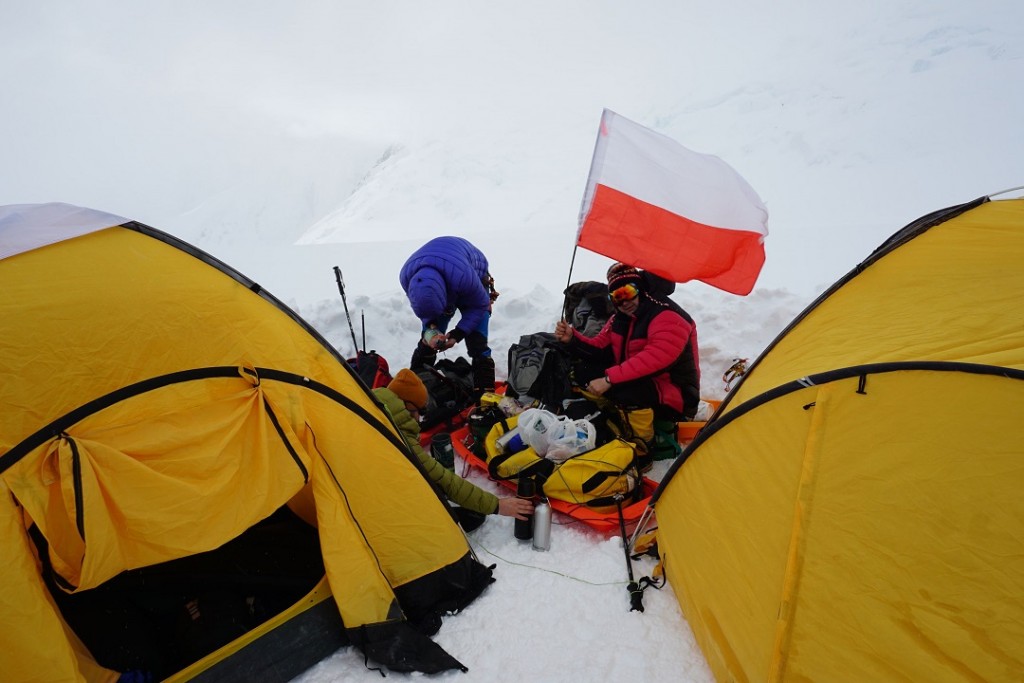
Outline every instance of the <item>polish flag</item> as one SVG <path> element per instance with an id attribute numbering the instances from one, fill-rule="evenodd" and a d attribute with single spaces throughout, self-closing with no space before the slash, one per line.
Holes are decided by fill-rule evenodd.
<path id="1" fill-rule="evenodd" d="M 693 152 L 669 138 L 604 109 L 580 216 L 576 245 L 661 276 L 673 282 L 700 281 L 740 296 L 751 292 L 765 260 L 763 243 L 767 233 L 767 210 L 755 191 L 738 173 L 718 157 Z"/>

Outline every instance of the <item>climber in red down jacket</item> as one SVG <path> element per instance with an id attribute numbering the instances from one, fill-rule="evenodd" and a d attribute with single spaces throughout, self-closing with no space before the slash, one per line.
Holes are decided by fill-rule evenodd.
<path id="1" fill-rule="evenodd" d="M 639 269 L 617 262 L 608 271 L 608 290 L 616 311 L 595 337 L 585 337 L 565 321 L 558 321 L 555 331 L 556 339 L 567 344 L 571 353 L 592 359 L 604 356 L 606 367 L 605 374 L 590 381 L 585 388 L 588 393 L 614 403 L 625 415 L 634 436 L 652 446 L 656 430 L 674 436 L 676 421 L 692 419 L 697 410 L 700 399 L 699 354 L 695 321 L 680 307 L 666 296 L 657 296 L 645 290 L 647 281 Z"/>

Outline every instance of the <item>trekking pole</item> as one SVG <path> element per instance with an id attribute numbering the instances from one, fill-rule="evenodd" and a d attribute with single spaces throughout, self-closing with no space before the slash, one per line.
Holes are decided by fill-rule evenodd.
<path id="1" fill-rule="evenodd" d="M 347 301 L 341 272 L 338 266 L 334 266 L 334 270 L 340 294 L 342 298 L 345 312 L 353 342 L 355 355 L 358 356 L 359 349 L 351 319 L 347 305 Z"/>
<path id="2" fill-rule="evenodd" d="M 643 590 L 635 580 L 631 564 L 632 560 L 629 549 L 629 542 L 627 535 L 622 507 L 622 503 L 623 497 L 621 493 L 617 493 L 614 497 L 617 508 L 621 534 L 623 542 L 629 582 L 628 581 L 627 589 L 630 595 L 630 611 L 644 611 L 644 607 L 642 603 L 643 594 Z"/>
<path id="3" fill-rule="evenodd" d="M 361 323 L 362 345 L 362 350 L 365 354 L 366 348 L 365 322 L 365 311 L 361 309 Z"/>

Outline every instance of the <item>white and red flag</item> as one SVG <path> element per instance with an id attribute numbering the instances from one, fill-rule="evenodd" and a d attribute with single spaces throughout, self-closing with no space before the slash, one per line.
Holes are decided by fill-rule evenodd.
<path id="1" fill-rule="evenodd" d="M 697 280 L 734 294 L 745 295 L 751 291 L 765 261 L 764 240 L 767 234 L 767 210 L 756 192 L 736 171 L 718 157 L 693 152 L 672 139 L 604 109 L 580 216 L 576 245 L 654 273 L 675 282 Z"/>

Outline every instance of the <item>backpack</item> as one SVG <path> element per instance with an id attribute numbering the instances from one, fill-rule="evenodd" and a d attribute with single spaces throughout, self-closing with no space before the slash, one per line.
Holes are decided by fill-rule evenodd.
<path id="1" fill-rule="evenodd" d="M 615 311 L 609 298 L 606 284 L 596 281 L 583 281 L 571 284 L 564 292 L 563 316 L 576 330 L 585 336 L 592 337 L 599 333 Z M 589 354 L 585 357 L 573 357 L 571 361 L 570 375 L 573 383 L 577 386 L 584 386 L 594 378 L 602 376 L 606 368 L 614 362 L 610 351 L 598 354 Z"/>
<path id="2" fill-rule="evenodd" d="M 498 423 L 505 422 L 507 427 L 506 417 L 504 413 L 499 407 L 491 405 L 482 405 L 473 407 L 469 412 L 466 420 L 471 438 L 467 440 L 467 445 L 472 453 L 482 460 L 486 461 L 485 441 L 493 426 Z"/>
<path id="3" fill-rule="evenodd" d="M 508 377 L 506 389 L 506 395 L 516 398 L 525 397 L 538 401 L 540 406 L 556 413 L 561 411 L 563 401 L 573 397 L 571 374 L 572 362 L 567 352 L 555 338 L 553 333 L 541 332 L 522 336 L 518 344 L 514 344 L 510 347 L 508 355 Z"/>
<path id="4" fill-rule="evenodd" d="M 371 389 L 387 386 L 393 378 L 390 372 L 388 362 L 375 351 L 357 351 L 357 358 L 350 358 L 346 361 L 364 383 Z"/>
<path id="5" fill-rule="evenodd" d="M 615 311 L 608 297 L 607 284 L 595 281 L 584 281 L 571 284 L 564 292 L 563 311 L 564 319 L 580 332 L 587 336 L 595 336 Z"/>
<path id="6" fill-rule="evenodd" d="M 463 411 L 475 403 L 473 374 L 470 362 L 464 357 L 459 357 L 454 360 L 444 359 L 437 361 L 433 367 L 425 367 L 416 373 L 427 387 L 428 401 L 427 409 L 421 413 L 420 429 L 426 429 L 445 422 L 450 422 Z"/>

